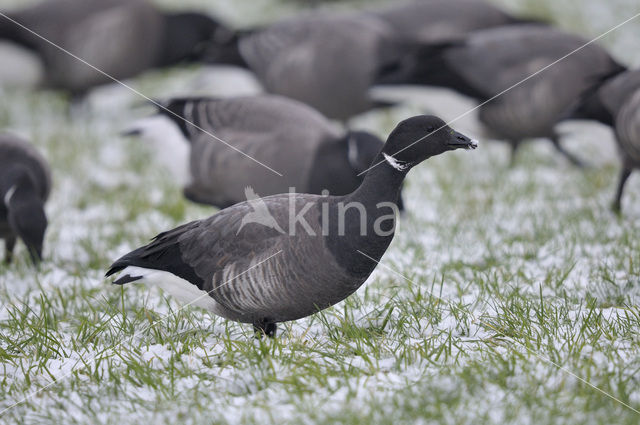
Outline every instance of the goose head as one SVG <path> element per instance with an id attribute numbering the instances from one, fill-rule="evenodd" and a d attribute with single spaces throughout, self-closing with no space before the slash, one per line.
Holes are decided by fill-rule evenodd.
<path id="1" fill-rule="evenodd" d="M 414 166 L 429 158 L 451 150 L 462 149 L 474 149 L 478 147 L 478 142 L 452 129 L 441 119 L 435 116 L 427 115 L 420 115 L 405 120 L 399 123 L 389 136 L 382 150 L 384 160 L 399 171 L 407 171 Z"/>

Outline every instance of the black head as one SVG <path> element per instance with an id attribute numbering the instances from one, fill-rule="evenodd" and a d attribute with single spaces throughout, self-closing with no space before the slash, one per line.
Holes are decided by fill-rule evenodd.
<path id="1" fill-rule="evenodd" d="M 8 220 L 9 224 L 13 230 L 24 243 L 29 250 L 32 260 L 36 265 L 42 258 L 42 253 L 45 233 L 48 223 L 44 209 L 44 202 L 37 194 L 34 186 L 26 174 L 22 174 L 13 180 L 13 184 L 9 191 L 5 196 L 4 202 L 8 212 Z"/>
<path id="2" fill-rule="evenodd" d="M 162 56 L 161 65 L 169 65 L 184 61 L 194 61 L 201 60 L 209 45 L 213 43 L 221 42 L 233 38 L 235 33 L 227 25 L 216 19 L 200 13 L 192 12 L 185 12 L 181 13 L 171 14 L 166 15 L 166 26 L 165 39 Z"/>
<path id="3" fill-rule="evenodd" d="M 240 51 L 239 43 L 242 38 L 260 30 L 256 28 L 253 29 L 237 30 L 227 33 L 226 36 L 218 36 L 212 42 L 208 44 L 200 59 L 203 63 L 223 65 L 232 65 L 245 68 L 249 68 Z"/>
<path id="4" fill-rule="evenodd" d="M 438 155 L 447 151 L 458 149 L 473 149 L 477 148 L 477 142 L 453 130 L 441 119 L 435 116 L 423 115 L 407 119 L 399 123 L 389 136 L 382 151 L 384 159 L 395 168 L 402 170 L 407 170 L 432 156 Z"/>

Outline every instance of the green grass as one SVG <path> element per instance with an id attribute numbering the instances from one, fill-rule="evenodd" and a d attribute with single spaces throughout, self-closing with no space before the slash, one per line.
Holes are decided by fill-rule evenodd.
<path id="1" fill-rule="evenodd" d="M 55 183 L 48 209 L 50 224 L 45 251 L 47 259 L 38 272 L 30 267 L 24 248 L 19 245 L 15 264 L 0 267 L 0 410 L 29 397 L 0 416 L 0 423 L 291 423 L 346 423 L 556 424 L 595 423 L 638 424 L 638 414 L 581 380 L 577 376 L 635 409 L 640 409 L 640 180 L 633 176 L 628 185 L 622 218 L 608 212 L 618 170 L 614 143 L 595 127 L 579 127 L 567 145 L 595 165 L 586 172 L 572 168 L 542 142 L 525 145 L 511 170 L 505 146 L 483 141 L 478 151 L 452 153 L 430 160 L 412 172 L 406 186 L 407 210 L 393 244 L 370 281 L 346 301 L 306 319 L 281 325 L 278 338 L 256 340 L 250 327 L 223 320 L 197 308 L 183 308 L 160 292 L 140 285 L 112 286 L 102 276 L 111 261 L 158 233 L 186 221 L 210 215 L 215 210 L 187 203 L 166 172 L 155 167 L 145 146 L 116 136 L 132 119 L 131 107 L 140 100 L 125 93 L 116 103 L 94 102 L 93 110 L 69 112 L 65 99 L 54 93 L 8 92 L 0 105 L 0 126 L 27 135 L 52 162 Z M 193 75 L 193 70 L 152 74 L 134 83 L 150 97 L 166 95 L 166 83 Z M 386 135 L 408 109 L 367 117 L 355 122 Z"/>

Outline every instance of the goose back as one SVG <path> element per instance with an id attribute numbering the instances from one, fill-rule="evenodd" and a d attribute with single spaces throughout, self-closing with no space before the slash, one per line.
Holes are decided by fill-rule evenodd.
<path id="1" fill-rule="evenodd" d="M 299 100 L 312 106 L 329 118 L 345 119 L 371 108 L 375 105 L 369 97 L 368 92 L 379 67 L 389 60 L 386 56 L 393 55 L 394 50 L 386 44 L 392 44 L 393 32 L 384 22 L 372 16 L 317 13 L 277 23 L 241 39 L 239 45 L 242 56 L 261 81 L 267 91 Z"/>
<path id="2" fill-rule="evenodd" d="M 587 40 L 544 25 L 528 24 L 519 24 L 477 31 L 470 34 L 465 44 L 447 50 L 445 54 L 449 67 L 464 77 L 468 82 L 486 93 L 487 97 L 493 96 L 557 61 L 549 69 L 559 69 L 553 75 L 554 79 L 561 80 L 554 84 L 582 87 L 584 78 L 595 78 L 603 75 L 618 66 L 605 49 L 595 44 L 590 44 L 576 52 L 572 52 L 587 43 Z M 571 53 L 566 59 L 558 60 Z M 576 77 L 580 78 L 574 83 Z"/>
<path id="3" fill-rule="evenodd" d="M 377 16 L 389 23 L 396 32 L 406 37 L 415 38 L 422 41 L 432 42 L 450 39 L 464 35 L 473 30 L 503 25 L 517 21 L 518 20 L 485 1 L 469 0 L 428 0 L 426 1 L 414 1 L 395 4 L 373 12 Z"/>
<path id="4" fill-rule="evenodd" d="M 484 30 L 473 33 L 466 45 L 452 48 L 445 53 L 447 62 L 469 84 L 486 95 L 479 100 L 487 100 L 494 96 L 498 97 L 480 108 L 479 119 L 498 137 L 515 140 L 531 137 L 551 137 L 554 126 L 589 87 L 597 83 L 602 77 L 623 70 L 606 51 L 598 45 L 591 44 L 576 51 L 586 43 L 582 38 L 540 25 L 528 24 Z"/>
<path id="5" fill-rule="evenodd" d="M 10 14 L 11 17 L 33 31 L 106 73 L 116 78 L 126 78 L 155 65 L 156 60 L 160 53 L 164 26 L 163 16 L 147 0 L 49 0 L 28 9 Z M 63 88 L 75 93 L 81 93 L 93 86 L 113 81 L 108 77 L 42 39 L 24 30 L 20 30 L 19 38 L 23 43 L 38 53 L 46 67 L 46 78 L 45 85 L 57 88 Z"/>

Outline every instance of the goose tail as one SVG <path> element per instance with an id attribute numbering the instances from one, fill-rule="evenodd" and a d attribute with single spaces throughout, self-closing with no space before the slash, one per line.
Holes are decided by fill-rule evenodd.
<path id="1" fill-rule="evenodd" d="M 112 283 L 120 285 L 142 279 L 150 271 L 166 271 L 192 283 L 201 281 L 191 266 L 182 260 L 179 243 L 179 238 L 187 231 L 191 229 L 195 221 L 178 227 L 172 230 L 159 234 L 148 244 L 132 251 L 115 261 L 106 272 L 105 278 L 120 272 L 124 274 Z"/>

